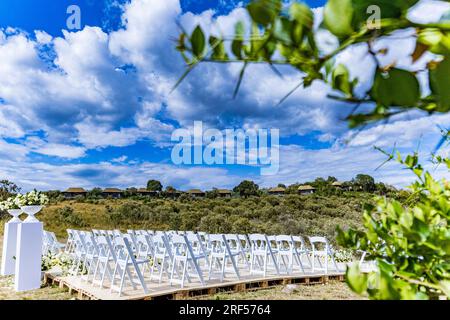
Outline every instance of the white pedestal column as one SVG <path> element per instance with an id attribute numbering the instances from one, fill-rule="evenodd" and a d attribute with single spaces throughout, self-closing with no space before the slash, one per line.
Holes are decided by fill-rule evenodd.
<path id="1" fill-rule="evenodd" d="M 43 224 L 35 219 L 30 221 L 28 219 L 19 225 L 17 236 L 17 258 L 15 270 L 15 291 L 24 291 L 38 289 L 41 285 L 41 264 L 42 256 L 43 234 Z"/>
<path id="2" fill-rule="evenodd" d="M 0 274 L 3 276 L 7 276 L 15 274 L 16 255 L 17 235 L 18 226 L 21 224 L 21 220 L 15 216 L 14 218 L 5 224 L 4 229 L 3 250 L 2 254 L 1 267 Z M 21 210 L 18 210 L 20 215 Z"/>

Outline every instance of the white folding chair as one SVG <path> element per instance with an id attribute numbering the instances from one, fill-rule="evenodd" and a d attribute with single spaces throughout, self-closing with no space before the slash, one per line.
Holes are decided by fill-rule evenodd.
<path id="1" fill-rule="evenodd" d="M 170 244 L 169 243 L 166 235 L 163 231 L 162 233 L 156 233 L 153 237 L 153 245 L 154 243 L 153 252 L 153 260 L 151 265 L 150 276 L 150 280 L 158 280 L 158 283 L 161 284 L 164 272 L 170 280 L 170 274 L 169 263 L 173 260 L 173 256 Z M 157 271 L 157 274 L 154 272 Z"/>
<path id="2" fill-rule="evenodd" d="M 302 257 L 306 257 L 310 269 L 312 265 L 310 255 L 310 251 L 306 246 L 304 239 L 302 236 L 292 236 L 292 240 L 294 245 L 295 256 L 295 260 L 298 265 L 300 266 L 304 273 L 304 267 Z"/>
<path id="3" fill-rule="evenodd" d="M 339 271 L 339 268 L 334 258 L 334 254 L 332 249 L 327 239 L 323 237 L 309 237 L 309 241 L 312 247 L 312 271 L 315 272 L 316 270 L 321 271 L 325 271 L 325 274 L 328 274 L 328 263 L 331 258 L 334 265 L 336 271 Z M 319 264 L 319 268 L 316 268 L 315 263 L 316 259 Z M 323 268 L 322 261 L 323 258 L 325 266 Z"/>
<path id="4" fill-rule="evenodd" d="M 283 235 L 276 236 L 277 248 L 277 255 L 278 267 L 281 271 L 282 269 L 281 263 L 284 267 L 284 271 L 288 274 L 292 274 L 293 272 L 295 254 L 296 256 L 294 244 L 291 236 Z M 304 273 L 303 265 L 300 263 L 301 268 Z"/>
<path id="5" fill-rule="evenodd" d="M 93 285 L 99 284 L 103 289 L 104 285 L 105 277 L 108 277 L 108 281 L 112 281 L 112 277 L 113 271 L 111 265 L 115 266 L 116 262 L 115 253 L 111 243 L 111 241 L 107 235 L 100 235 L 95 237 L 95 240 L 97 244 L 98 251 L 98 255 L 97 260 L 94 271 L 92 281 Z M 100 279 L 97 281 L 97 275 L 100 275 Z"/>
<path id="6" fill-rule="evenodd" d="M 205 245 L 201 238 L 198 234 L 191 232 L 187 232 L 186 237 L 189 242 L 196 257 L 198 258 L 199 262 L 204 261 L 205 265 L 209 265 L 209 254 L 208 249 Z"/>
<path id="7" fill-rule="evenodd" d="M 74 246 L 73 259 L 74 257 L 72 266 L 69 270 L 69 273 L 75 276 L 76 276 L 80 273 L 80 269 L 84 271 L 85 269 L 83 262 L 86 256 L 87 250 L 87 248 L 84 239 L 84 235 L 82 231 L 74 230 L 73 231 L 74 240 L 73 248 Z"/>
<path id="8" fill-rule="evenodd" d="M 269 261 L 273 264 L 277 275 L 280 274 L 277 262 L 273 251 L 271 246 L 271 242 L 266 235 L 256 234 L 250 234 L 249 237 L 251 244 L 251 251 L 250 274 L 261 274 L 266 277 L 268 269 Z"/>
<path id="9" fill-rule="evenodd" d="M 195 255 L 191 245 L 185 235 L 172 235 L 171 242 L 173 250 L 173 256 L 171 270 L 170 281 L 170 285 L 174 285 L 172 284 L 175 283 L 181 284 L 181 288 L 184 288 L 185 281 L 191 282 L 189 271 L 191 275 L 196 276 L 199 280 L 202 285 L 205 285 L 203 274 L 200 268 L 198 259 L 203 258 Z M 181 278 L 175 278 L 175 274 L 179 275 L 181 273 Z"/>
<path id="10" fill-rule="evenodd" d="M 129 275 L 133 270 L 136 275 L 139 281 L 138 283 L 135 282 L 133 277 L 127 277 L 134 290 L 136 290 L 136 285 L 140 284 L 143 289 L 145 294 L 147 294 L 148 290 L 144 280 L 144 278 L 139 267 L 140 264 L 148 263 L 148 261 L 143 259 L 136 259 L 135 257 L 129 241 L 126 237 L 116 237 L 114 240 L 114 250 L 116 253 L 116 262 L 112 277 L 111 287 L 110 292 L 117 291 L 121 297 L 126 280 L 127 270 Z M 119 274 L 120 278 L 119 282 L 119 286 L 115 286 L 116 274 Z"/>
<path id="11" fill-rule="evenodd" d="M 83 233 L 84 244 L 86 249 L 86 252 L 83 260 L 83 264 L 85 268 L 86 273 L 82 275 L 81 280 L 85 280 L 89 282 L 90 275 L 94 272 L 98 259 L 99 255 L 99 251 L 98 246 L 96 242 L 95 237 L 92 233 Z"/>
<path id="12" fill-rule="evenodd" d="M 213 274 L 218 272 L 213 268 L 216 266 L 219 272 L 220 276 L 220 281 L 223 282 L 227 268 L 230 261 L 233 270 L 239 280 L 240 276 L 237 263 L 235 257 L 241 255 L 240 251 L 232 252 L 229 245 L 225 235 L 221 234 L 217 234 L 215 235 L 209 235 L 209 240 L 210 262 L 208 271 L 209 275 L 209 280 L 211 279 Z"/>

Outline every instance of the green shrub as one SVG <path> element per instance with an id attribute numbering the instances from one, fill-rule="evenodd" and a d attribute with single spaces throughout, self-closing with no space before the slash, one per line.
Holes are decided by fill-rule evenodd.
<path id="1" fill-rule="evenodd" d="M 84 227 L 87 225 L 86 224 L 82 217 L 75 213 L 73 208 L 69 206 L 65 206 L 65 207 L 58 209 L 56 213 L 56 219 L 62 224 L 71 226 L 76 227 Z"/>

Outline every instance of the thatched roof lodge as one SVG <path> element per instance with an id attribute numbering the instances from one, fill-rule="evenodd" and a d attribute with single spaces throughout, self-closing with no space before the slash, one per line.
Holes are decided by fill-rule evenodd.
<path id="1" fill-rule="evenodd" d="M 281 187 L 274 187 L 276 188 L 272 188 L 268 190 L 268 193 L 271 195 L 275 195 L 280 196 L 285 194 L 286 190 L 285 188 Z"/>
<path id="2" fill-rule="evenodd" d="M 298 187 L 298 193 L 301 194 L 311 194 L 315 193 L 316 189 L 310 185 L 303 185 Z"/>
<path id="3" fill-rule="evenodd" d="M 158 195 L 158 192 L 156 191 L 149 190 L 145 188 L 141 188 L 137 190 L 137 194 L 141 196 L 154 196 Z"/>
<path id="4" fill-rule="evenodd" d="M 218 192 L 219 197 L 228 198 L 232 196 L 232 191 L 227 189 L 217 189 L 217 194 Z"/>
<path id="5" fill-rule="evenodd" d="M 191 189 L 186 192 L 186 193 L 195 198 L 201 198 L 205 197 L 205 192 L 204 192 L 199 189 Z"/>
<path id="6" fill-rule="evenodd" d="M 87 192 L 85 189 L 76 187 L 72 187 L 62 192 L 62 193 L 66 199 L 72 199 L 78 196 L 86 196 Z"/>
<path id="7" fill-rule="evenodd" d="M 102 196 L 105 197 L 117 198 L 121 198 L 123 193 L 123 191 L 117 188 L 105 188 L 102 192 Z"/>
<path id="8" fill-rule="evenodd" d="M 349 190 L 352 188 L 348 186 L 343 183 L 343 182 L 336 181 L 332 183 L 332 186 L 338 189 L 343 190 Z"/>

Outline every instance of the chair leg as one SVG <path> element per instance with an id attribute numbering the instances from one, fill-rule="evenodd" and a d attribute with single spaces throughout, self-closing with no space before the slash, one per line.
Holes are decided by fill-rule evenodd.
<path id="1" fill-rule="evenodd" d="M 127 266 L 125 265 L 122 274 L 121 272 L 121 277 L 119 291 L 119 298 L 122 294 L 123 286 L 125 281 L 126 271 L 127 270 L 128 270 Z M 130 282 L 133 283 L 132 279 L 131 278 Z M 112 289 L 112 286 L 111 287 Z"/>

